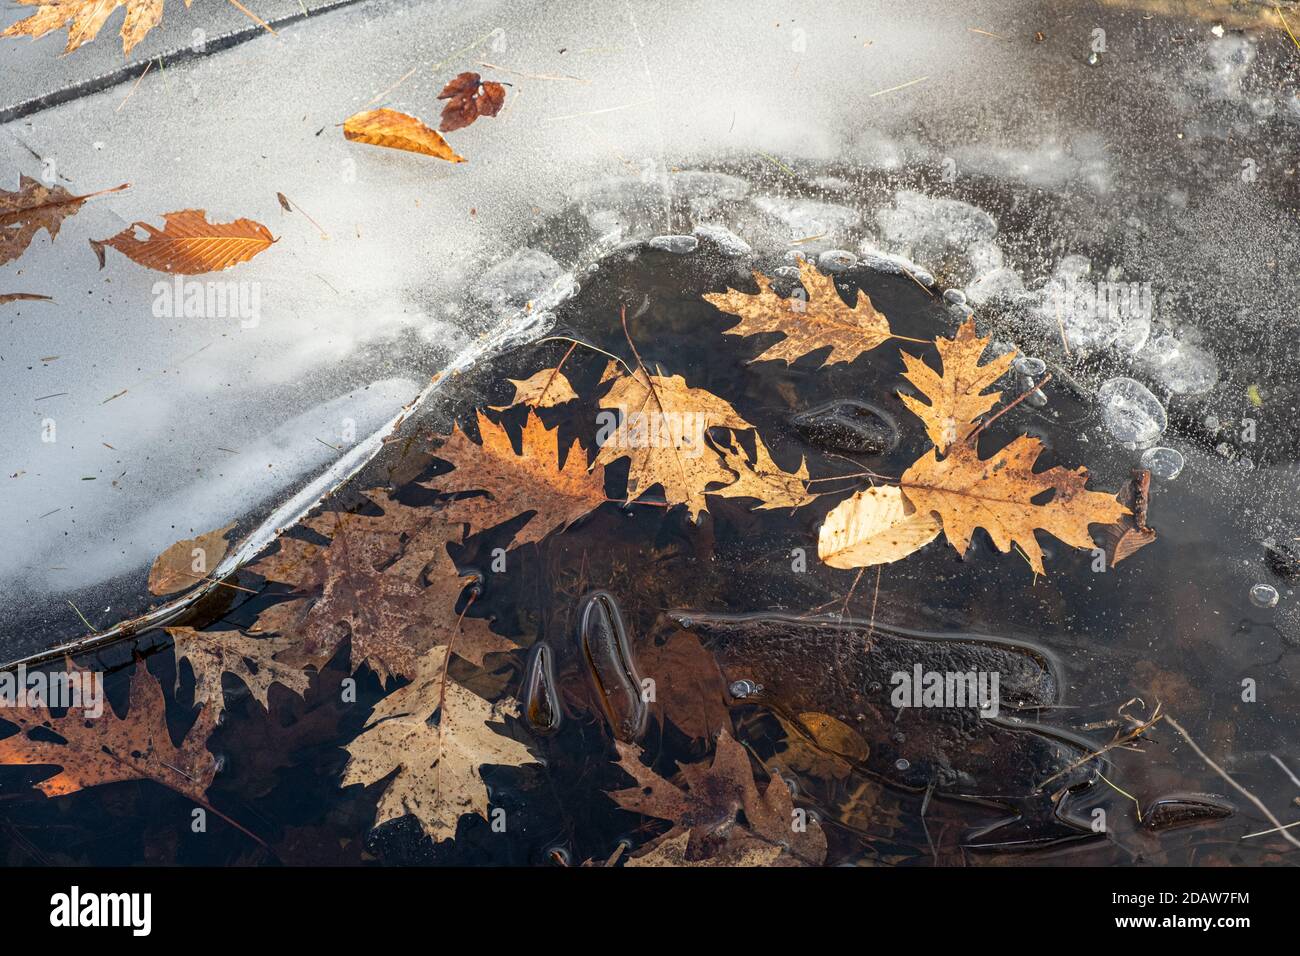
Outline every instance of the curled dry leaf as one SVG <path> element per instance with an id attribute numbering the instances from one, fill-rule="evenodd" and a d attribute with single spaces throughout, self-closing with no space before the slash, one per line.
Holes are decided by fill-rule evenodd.
<path id="1" fill-rule="evenodd" d="M 52 241 L 57 235 L 63 220 L 77 212 L 83 203 L 92 197 L 129 188 L 129 183 L 97 192 L 77 196 L 58 185 L 46 186 L 35 179 L 22 174 L 17 191 L 0 190 L 0 265 L 16 259 L 28 248 L 38 231 L 44 228 Z"/>
<path id="2" fill-rule="evenodd" d="M 191 275 L 219 271 L 249 260 L 264 251 L 277 241 L 265 226 L 244 217 L 229 223 L 208 223 L 204 210 L 185 210 L 164 214 L 164 227 L 160 229 L 147 223 L 137 222 L 108 239 L 90 241 L 102 269 L 105 265 L 105 247 L 112 247 L 137 263 L 162 272 Z M 145 239 L 138 238 L 136 229 L 145 230 Z"/>
<path id="3" fill-rule="evenodd" d="M 804 356 L 830 347 L 822 365 L 850 362 L 890 338 L 891 334 L 886 316 L 875 308 L 866 294 L 858 289 L 852 307 L 843 301 L 831 276 L 821 273 L 808 261 L 799 262 L 800 278 L 807 297 L 795 296 L 783 298 L 774 292 L 769 278 L 756 271 L 752 274 L 759 288 L 758 294 L 748 294 L 729 288 L 726 293 L 706 294 L 702 297 L 721 311 L 741 317 L 739 324 L 725 330 L 724 334 L 748 336 L 774 332 L 782 332 L 783 338 L 750 361 L 780 360 L 791 363 Z"/>
<path id="4" fill-rule="evenodd" d="M 5 719 L 19 726 L 19 732 L 0 741 L 0 764 L 50 765 L 62 768 L 60 772 L 35 784 L 49 797 L 73 793 L 88 787 L 130 780 L 152 780 L 200 802 L 215 776 L 216 763 L 204 744 L 216 725 L 217 709 L 203 706 L 193 726 L 179 746 L 173 744 L 165 713 L 165 699 L 161 685 L 141 660 L 131 678 L 126 718 L 118 718 L 103 698 L 103 715 L 89 714 L 84 706 L 70 708 L 63 717 L 54 718 L 47 707 L 19 708 L 6 712 Z M 62 744 L 48 739 L 51 731 L 64 739 Z M 41 739 L 30 737 L 31 731 L 42 731 Z M 74 668 L 87 677 L 91 672 Z"/>
<path id="5" fill-rule="evenodd" d="M 125 6 L 127 11 L 120 33 L 123 43 L 123 51 L 126 55 L 163 17 L 164 0 L 17 0 L 21 4 L 38 7 L 35 13 L 11 25 L 0 36 L 27 36 L 38 38 L 66 26 L 68 37 L 65 53 L 70 53 L 85 43 L 94 39 L 106 21 L 117 8 Z M 192 0 L 185 0 L 188 8 Z"/>
<path id="6" fill-rule="evenodd" d="M 892 562 L 913 553 L 938 536 L 942 525 L 930 514 L 917 511 L 898 488 L 893 486 L 878 486 L 863 490 L 837 505 L 827 516 L 818 534 L 818 558 L 830 567 L 850 569 Z"/>
<path id="7" fill-rule="evenodd" d="M 0 295 L 0 305 L 7 304 L 18 301 L 53 301 L 52 297 L 46 295 L 30 293 L 5 293 Z"/>
<path id="8" fill-rule="evenodd" d="M 344 135 L 348 140 L 427 155 L 455 163 L 466 162 L 464 158 L 455 153 L 442 136 L 415 117 L 388 109 L 375 109 L 351 116 L 344 122 Z"/>
<path id="9" fill-rule="evenodd" d="M 450 132 L 470 125 L 480 116 L 496 116 L 504 105 L 505 89 L 501 82 L 481 81 L 479 73 L 466 71 L 458 75 L 448 82 L 437 99 L 448 100 L 441 116 L 440 128 L 441 132 Z"/>
<path id="10" fill-rule="evenodd" d="M 411 814 L 434 841 L 454 838 L 459 817 L 472 813 L 487 819 L 489 805 L 487 788 L 480 774 L 484 765 L 519 766 L 534 761 L 526 746 L 498 731 L 505 729 L 502 717 L 514 714 L 515 703 L 512 699 L 493 705 L 446 677 L 446 647 L 434 647 L 420 659 L 413 681 L 378 702 L 364 731 L 346 747 L 350 756 L 343 775 L 342 786 L 387 781 L 377 807 L 376 825 Z"/>
<path id="11" fill-rule="evenodd" d="M 1156 530 L 1147 524 L 1147 514 L 1150 497 L 1150 471 L 1145 469 L 1135 469 L 1130 479 L 1116 496 L 1117 500 L 1132 513 L 1121 516 L 1117 523 L 1106 525 L 1099 529 L 1098 535 L 1105 549 L 1108 562 L 1112 568 L 1137 551 L 1156 540 Z"/>
<path id="12" fill-rule="evenodd" d="M 1008 352 L 980 366 L 979 361 L 990 339 L 977 337 L 973 315 L 961 325 L 953 339 L 936 338 L 935 343 L 941 359 L 941 373 L 937 373 L 922 360 L 905 352 L 901 353 L 906 369 L 905 376 L 929 401 L 929 405 L 908 394 L 898 393 L 902 402 L 924 422 L 928 436 L 940 453 L 956 442 L 965 440 L 972 434 L 976 420 L 994 406 L 1002 392 L 983 392 L 1010 368 L 1016 353 Z"/>
<path id="13" fill-rule="evenodd" d="M 207 532 L 194 538 L 181 540 L 168 547 L 153 563 L 148 576 L 147 587 L 153 595 L 166 595 L 194 586 L 209 575 L 225 556 L 229 546 L 225 536 L 235 527 L 232 523 L 222 528 Z"/>
<path id="14" fill-rule="evenodd" d="M 787 784 L 774 774 L 762 794 L 755 783 L 746 750 L 725 729 L 719 736 L 711 767 L 690 763 L 680 768 L 681 786 L 665 779 L 641 762 L 641 749 L 618 741 L 619 766 L 635 780 L 636 786 L 608 794 L 623 809 L 672 822 L 672 827 L 632 858 L 648 865 L 692 865 L 710 865 L 710 860 L 732 863 L 751 862 L 820 865 L 826 859 L 826 836 L 817 822 L 811 818 L 802 832 L 792 828 L 794 804 Z M 743 811 L 745 826 L 737 817 Z"/>
<path id="15" fill-rule="evenodd" d="M 1033 533 L 1039 528 L 1076 548 L 1092 549 L 1096 545 L 1087 528 L 1091 524 L 1113 524 L 1129 511 L 1111 495 L 1086 490 L 1087 468 L 1068 469 L 1059 465 L 1037 474 L 1032 469 L 1043 447 L 1038 439 L 1022 435 L 983 461 L 970 441 L 957 443 L 942 460 L 933 449 L 905 471 L 900 482 L 902 492 L 920 513 L 939 515 L 946 538 L 959 553 L 966 553 L 974 530 L 983 527 L 999 550 L 1007 553 L 1013 544 L 1018 545 L 1036 574 L 1043 574 L 1042 552 Z M 1035 504 L 1033 499 L 1050 490 L 1054 493 L 1045 503 Z"/>
<path id="16" fill-rule="evenodd" d="M 458 427 L 435 455 L 454 464 L 456 470 L 436 480 L 440 490 L 454 492 L 482 490 L 489 494 L 456 499 L 446 507 L 447 520 L 468 523 L 474 532 L 498 525 L 525 512 L 533 512 L 523 529 L 516 533 L 507 547 L 540 541 L 554 530 L 563 529 L 605 502 L 603 465 L 588 470 L 585 453 L 575 438 L 560 464 L 558 429 L 550 432 L 531 409 L 522 430 L 520 454 L 516 454 L 507 431 L 478 412 L 478 428 L 482 443 L 473 442 Z"/>

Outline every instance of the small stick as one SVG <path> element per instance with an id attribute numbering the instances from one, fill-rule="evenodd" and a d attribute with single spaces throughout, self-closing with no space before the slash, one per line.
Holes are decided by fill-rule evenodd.
<path id="1" fill-rule="evenodd" d="M 1002 415 L 1009 411 L 1038 389 L 1052 378 L 1052 373 L 1048 372 L 1036 383 L 1014 400 L 1005 406 L 981 424 L 965 441 L 972 442 L 977 438 L 980 433 Z"/>

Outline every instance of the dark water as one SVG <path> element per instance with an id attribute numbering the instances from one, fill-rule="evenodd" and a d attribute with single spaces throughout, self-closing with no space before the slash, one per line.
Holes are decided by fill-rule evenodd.
<path id="1" fill-rule="evenodd" d="M 647 762 L 666 777 L 680 764 L 710 760 L 715 732 L 726 729 L 748 748 L 758 780 L 778 771 L 826 829 L 829 864 L 1271 863 L 1291 848 L 1276 836 L 1241 838 L 1272 825 L 1166 725 L 1157 724 L 1134 749 L 1088 758 L 1115 734 L 1120 708 L 1149 715 L 1158 702 L 1224 768 L 1288 823 L 1298 790 L 1275 759 L 1295 770 L 1297 634 L 1246 598 L 1263 553 L 1251 528 L 1204 475 L 1227 466 L 1187 434 L 1188 468 L 1177 481 L 1154 485 L 1149 517 L 1160 539 L 1113 569 L 1095 572 L 1093 556 L 1041 536 L 1048 575 L 1035 579 L 1021 556 L 996 552 L 982 531 L 963 556 L 939 539 L 914 555 L 862 574 L 821 566 L 815 537 L 826 511 L 864 483 L 861 477 L 816 484 L 825 494 L 801 510 L 751 510 L 752 502 L 714 497 L 698 525 L 681 509 L 607 503 L 562 533 L 509 553 L 505 572 L 491 571 L 493 549 L 508 543 L 514 524 L 477 535 L 450 549 L 459 567 L 479 573 L 472 609 L 519 648 L 478 668 L 456 659 L 451 676 L 484 698 L 521 697 L 535 718 L 508 722 L 541 763 L 483 770 L 492 802 L 513 822 L 505 839 L 478 816 L 462 816 L 455 840 L 434 845 L 410 817 L 370 830 L 383 785 L 338 787 L 347 751 L 385 689 L 367 667 L 359 670 L 357 703 L 341 702 L 348 645 L 313 679 L 304 699 L 274 685 L 269 713 L 229 674 L 226 717 L 208 745 L 222 765 L 207 799 L 262 843 L 215 819 L 202 836 L 189 832 L 191 802 L 153 783 L 115 784 L 52 800 L 29 787 L 45 770 L 0 767 L 0 833 L 6 863 L 548 864 L 608 859 L 622 843 L 635 850 L 669 825 L 619 809 L 604 793 L 630 785 L 616 765 L 612 713 L 593 683 L 580 635 L 585 597 L 604 590 L 621 611 L 632 669 L 657 683 L 639 740 Z M 935 362 L 932 346 L 890 341 L 851 363 L 819 368 L 819 359 L 745 364 L 770 341 L 723 336 L 726 324 L 700 294 L 749 281 L 706 241 L 688 257 L 634 247 L 610 254 L 559 314 L 555 331 L 633 361 L 618 317 L 624 308 L 641 360 L 731 401 L 788 470 L 805 458 L 814 479 L 870 472 L 896 477 L 929 447 L 923 429 L 898 400 L 901 347 Z M 374 509 L 360 492 L 383 486 L 405 504 L 434 510 L 442 500 L 420 483 L 446 471 L 427 437 L 473 426 L 473 409 L 509 401 L 509 383 L 560 361 L 570 341 L 527 345 L 457 378 L 362 475 L 324 505 L 327 510 Z M 1046 443 L 1039 467 L 1087 465 L 1094 490 L 1118 490 L 1133 456 L 1101 438 L 1090 401 L 1065 381 L 1041 410 L 1023 402 L 982 434 L 985 455 L 1024 432 Z M 968 711 L 887 708 L 881 677 L 918 663 L 931 670 L 999 669 L 1009 676 L 999 721 L 981 721 Z M 858 268 L 838 276 L 842 290 L 864 289 L 898 335 L 924 339 L 953 334 L 961 315 L 909 279 Z M 122 714 L 131 667 L 148 666 L 168 690 L 173 737 L 179 740 L 192 721 L 193 676 L 185 666 L 175 695 L 176 664 L 166 636 L 153 632 L 81 663 L 108 670 L 110 702 Z M 800 413 L 845 398 L 871 403 L 897 426 L 897 441 L 880 455 L 846 454 L 811 443 L 791 421 Z M 250 628 L 284 588 L 265 589 L 255 561 L 236 580 L 258 594 L 221 588 L 191 616 L 195 627 Z M 541 417 L 591 446 L 604 355 L 579 346 L 563 366 L 582 400 Z M 857 729 L 869 750 L 848 762 L 826 758 L 801 715 L 826 713 Z M 1189 793 L 1154 821 L 1164 824 L 1191 805 L 1192 825 L 1160 830 L 1139 823 L 1135 806 Z M 542 673 L 554 696 L 543 700 L 529 662 L 547 656 Z M 608 468 L 607 493 L 621 493 L 625 465 Z M 733 693 L 741 678 L 763 686 L 756 694 Z M 1257 684 L 1258 700 L 1242 701 L 1242 680 Z M 1231 808 L 1202 821 L 1196 806 Z"/>

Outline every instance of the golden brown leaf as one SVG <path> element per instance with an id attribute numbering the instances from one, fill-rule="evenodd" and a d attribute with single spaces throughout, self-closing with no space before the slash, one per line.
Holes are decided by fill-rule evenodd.
<path id="1" fill-rule="evenodd" d="M 113 188 L 75 197 L 59 185 L 47 186 L 29 176 L 21 175 L 18 190 L 11 192 L 0 189 L 0 266 L 17 258 L 28 248 L 39 229 L 45 229 L 52 242 L 56 238 L 63 220 L 76 213 L 84 202 L 95 196 L 128 188 L 130 184 L 122 184 Z"/>
<path id="2" fill-rule="evenodd" d="M 154 562 L 150 570 L 147 585 L 151 594 L 166 595 L 195 585 L 207 577 L 218 565 L 225 556 L 229 546 L 225 536 L 235 527 L 232 523 L 222 528 L 207 532 L 192 539 L 181 540 L 168 547 Z"/>
<path id="3" fill-rule="evenodd" d="M 1038 439 L 1021 435 L 984 461 L 970 442 L 956 443 L 942 460 L 933 449 L 915 463 L 901 476 L 901 491 L 920 513 L 939 515 L 947 541 L 964 554 L 976 527 L 985 527 L 998 550 L 1008 552 L 1014 542 L 1021 549 L 1035 573 L 1043 574 L 1042 553 L 1034 535 L 1035 529 L 1043 530 L 1075 548 L 1096 547 L 1087 527 L 1091 524 L 1112 524 L 1129 511 L 1111 495 L 1086 490 L 1087 470 L 1082 467 L 1072 470 L 1059 466 L 1035 474 L 1032 469 L 1043 447 Z M 1036 504 L 1032 500 L 1050 489 L 1054 493 L 1046 503 Z"/>
<path id="4" fill-rule="evenodd" d="M 956 441 L 964 441 L 974 430 L 973 423 L 996 404 L 1002 392 L 982 393 L 1008 370 L 1015 358 L 1014 351 L 998 356 L 981 366 L 979 361 L 990 339 L 977 337 L 973 315 L 962 324 L 953 339 L 937 338 L 935 344 L 940 356 L 942 373 L 937 373 L 920 359 L 903 351 L 902 357 L 907 369 L 905 376 L 929 401 L 929 405 L 908 394 L 898 393 L 904 404 L 924 422 L 930 439 L 941 453 Z"/>
<path id="5" fill-rule="evenodd" d="M 208 223 L 205 211 L 191 209 L 164 214 L 164 226 L 161 230 L 145 222 L 137 222 L 106 240 L 90 240 L 102 270 L 105 265 L 105 247 L 112 247 L 137 263 L 158 271 L 190 275 L 220 271 L 248 260 L 264 251 L 277 241 L 265 226 L 244 217 L 229 223 Z M 146 235 L 144 239 L 137 238 L 136 229 L 143 229 Z"/>
<path id="6" fill-rule="evenodd" d="M 435 455 L 455 465 L 453 472 L 436 480 L 440 490 L 452 492 L 483 490 L 489 494 L 457 499 L 446 507 L 447 520 L 468 523 L 474 532 L 500 524 L 527 511 L 534 513 L 506 547 L 538 542 L 557 529 L 563 529 L 605 502 L 603 465 L 588 471 L 585 453 L 575 439 L 560 465 L 558 430 L 550 431 L 531 410 L 522 429 L 520 454 L 516 455 L 510 437 L 504 428 L 478 413 L 478 428 L 482 443 L 473 442 L 458 427 Z"/>
<path id="7" fill-rule="evenodd" d="M 511 405 L 525 404 L 538 408 L 552 407 L 579 398 L 568 378 L 557 368 L 541 370 L 523 380 L 507 379 L 515 388 Z M 501 406 L 499 410 L 509 406 Z"/>
<path id="8" fill-rule="evenodd" d="M 123 51 L 126 55 L 162 19 L 164 0 L 17 0 L 22 4 L 39 7 L 35 13 L 7 28 L 1 36 L 27 36 L 38 38 L 67 25 L 68 39 L 64 53 L 70 53 L 83 44 L 94 39 L 106 21 L 118 7 L 126 6 L 127 12 L 120 32 L 123 42 Z M 188 8 L 192 0 L 185 0 Z"/>
<path id="9" fill-rule="evenodd" d="M 751 361 L 779 360 L 791 363 L 804 356 L 828 347 L 830 351 L 821 365 L 849 362 L 892 337 L 887 318 L 874 308 L 869 297 L 859 289 L 852 307 L 844 303 L 831 277 L 820 272 L 809 262 L 801 260 L 799 264 L 801 282 L 807 294 L 806 300 L 800 297 L 782 298 L 772 290 L 770 279 L 757 272 L 752 273 L 760 289 L 757 294 L 747 294 L 729 288 L 726 293 L 705 294 L 703 298 L 722 311 L 742 318 L 738 324 L 726 330 L 724 334 L 748 336 L 779 331 L 784 337 Z"/>
<path id="10" fill-rule="evenodd" d="M 118 718 L 105 701 L 102 716 L 90 716 L 84 706 L 70 708 L 63 717 L 55 718 L 46 707 L 16 709 L 5 713 L 5 719 L 20 726 L 19 732 L 0 741 L 0 764 L 50 765 L 62 768 L 60 772 L 35 784 L 49 797 L 73 793 L 88 787 L 130 780 L 152 780 L 200 802 L 214 777 L 217 765 L 204 744 L 216 725 L 217 709 L 204 707 L 180 746 L 174 745 L 167 724 L 162 686 L 142 662 L 138 662 L 131 680 L 126 718 Z M 30 737 L 30 731 L 52 731 L 64 739 L 64 743 Z"/>
<path id="11" fill-rule="evenodd" d="M 518 766 L 535 761 L 524 745 L 501 733 L 503 716 L 515 714 L 513 699 L 493 705 L 445 677 L 446 647 L 434 647 L 421 658 L 413 681 L 378 702 L 364 731 L 346 747 L 350 755 L 341 785 L 370 784 L 389 778 L 378 804 L 374 826 L 408 815 L 415 816 L 424 831 L 435 841 L 454 838 L 458 819 L 468 813 L 488 818 L 488 792 L 480 774 L 484 765 Z"/>
<path id="12" fill-rule="evenodd" d="M 440 128 L 441 132 L 450 132 L 470 125 L 480 116 L 496 116 L 504 105 L 505 89 L 501 83 L 480 80 L 480 74 L 473 72 L 462 72 L 446 84 L 437 99 L 448 100 L 441 117 Z"/>
<path id="13" fill-rule="evenodd" d="M 179 661 L 187 659 L 195 677 L 194 701 L 217 712 L 224 710 L 225 704 L 222 686 L 222 675 L 229 672 L 239 678 L 263 707 L 269 710 L 269 691 L 271 683 L 277 683 L 302 696 L 309 684 L 309 677 L 300 667 L 277 661 L 274 655 L 290 648 L 292 641 L 283 637 L 248 637 L 237 631 L 197 631 L 188 627 L 170 627 L 165 630 L 173 638 L 178 665 L 176 679 L 178 687 L 180 680 Z"/>
<path id="14" fill-rule="evenodd" d="M 836 718 L 820 712 L 805 712 L 798 715 L 798 722 L 778 716 L 786 732 L 786 748 L 779 752 L 779 759 L 791 770 L 829 780 L 842 780 L 851 775 L 854 765 L 866 764 L 870 751 L 868 743 L 856 730 Z"/>
<path id="15" fill-rule="evenodd" d="M 802 489 L 808 473 L 802 463 L 797 473 L 785 473 L 776 466 L 759 436 L 755 433 L 756 455 L 753 461 L 732 442 L 720 450 L 706 436 L 712 427 L 744 432 L 755 429 L 725 400 L 704 389 L 690 388 L 682 376 L 648 375 L 642 368 L 633 375 L 618 374 L 612 362 L 601 380 L 615 383 L 600 402 L 602 409 L 618 409 L 621 427 L 605 436 L 595 462 L 604 466 L 623 457 L 629 458 L 627 493 L 632 500 L 657 483 L 662 487 L 668 505 L 686 504 L 692 519 L 707 509 L 705 493 L 760 498 L 766 505 L 796 507 L 810 500 Z"/>
<path id="16" fill-rule="evenodd" d="M 876 486 L 856 493 L 829 512 L 818 534 L 818 557 L 823 563 L 836 568 L 858 568 L 895 561 L 916 551 L 938 536 L 942 526 L 932 515 L 917 511 L 896 486 Z"/>
<path id="17" fill-rule="evenodd" d="M 349 140 L 427 155 L 455 163 L 466 162 L 464 158 L 456 154 L 441 135 L 416 118 L 390 109 L 376 109 L 353 115 L 344 122 L 344 135 Z"/>

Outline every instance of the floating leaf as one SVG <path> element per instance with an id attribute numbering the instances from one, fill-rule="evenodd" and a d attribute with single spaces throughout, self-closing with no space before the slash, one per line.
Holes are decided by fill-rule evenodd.
<path id="1" fill-rule="evenodd" d="M 174 641 L 177 661 L 188 660 L 195 677 L 194 701 L 219 712 L 225 709 L 222 675 L 229 673 L 239 678 L 263 707 L 269 710 L 269 688 L 274 682 L 302 696 L 309 684 L 309 677 L 300 667 L 276 661 L 275 654 L 288 648 L 291 642 L 285 638 L 249 637 L 237 631 L 197 631 L 188 627 L 170 627 L 165 629 Z M 176 679 L 179 687 L 180 669 L 178 665 Z"/>
<path id="2" fill-rule="evenodd" d="M 738 324 L 725 330 L 723 334 L 748 336 L 779 331 L 784 337 L 751 361 L 779 360 L 792 363 L 803 356 L 830 348 L 821 365 L 849 362 L 890 338 L 891 334 L 887 318 L 875 308 L 866 294 L 858 289 L 852 306 L 847 305 L 840 296 L 833 279 L 805 260 L 799 262 L 800 279 L 808 297 L 782 298 L 773 291 L 770 279 L 756 271 L 752 274 L 759 287 L 758 294 L 749 294 L 728 288 L 726 293 L 705 294 L 703 298 L 722 311 L 742 318 Z"/>
<path id="3" fill-rule="evenodd" d="M 983 461 L 970 442 L 956 443 L 942 460 L 933 449 L 904 472 L 900 484 L 903 493 L 919 513 L 939 515 L 947 541 L 964 554 L 977 527 L 986 529 L 998 550 L 1008 552 L 1014 542 L 1021 549 L 1035 573 L 1043 574 L 1042 553 L 1034 535 L 1035 529 L 1044 530 L 1073 547 L 1090 549 L 1096 546 L 1087 528 L 1091 524 L 1112 524 L 1129 511 L 1111 495 L 1084 490 L 1088 477 L 1086 468 L 1069 469 L 1057 466 L 1036 474 L 1032 469 L 1043 447 L 1038 439 L 1022 435 Z M 1033 500 L 1048 491 L 1054 492 L 1049 500 L 1036 504 Z"/>
<path id="4" fill-rule="evenodd" d="M 158 271 L 190 275 L 220 271 L 253 258 L 277 241 L 265 226 L 244 217 L 229 223 L 208 223 L 204 210 L 185 210 L 164 214 L 164 226 L 161 230 L 145 222 L 136 222 L 107 240 L 90 240 L 102 270 L 105 265 L 105 247 L 112 247 L 137 263 Z M 137 238 L 136 229 L 142 229 L 147 234 L 144 239 Z"/>
<path id="5" fill-rule="evenodd" d="M 417 118 L 389 109 L 376 109 L 351 116 L 344 122 L 344 135 L 349 140 L 427 155 L 455 163 L 466 162 L 464 158 L 455 153 L 443 137 Z"/>
<path id="6" fill-rule="evenodd" d="M 930 514 L 918 512 L 896 486 L 878 486 L 863 490 L 837 505 L 827 516 L 818 534 L 818 557 L 827 565 L 837 568 L 858 568 L 895 561 L 912 553 L 937 537 L 941 529 L 940 523 Z"/>
<path id="7" fill-rule="evenodd" d="M 979 361 L 990 339 L 977 337 L 973 317 L 969 317 L 960 327 L 953 339 L 937 338 L 935 344 L 941 359 L 941 373 L 937 373 L 922 360 L 905 352 L 901 353 L 907 369 L 904 376 L 930 400 L 928 405 L 909 395 L 898 393 L 904 404 L 925 423 L 927 434 L 941 453 L 955 442 L 967 439 L 973 432 L 973 423 L 997 403 L 1002 392 L 982 392 L 1008 371 L 1016 356 L 1016 352 L 1007 352 L 980 366 Z"/>
<path id="8" fill-rule="evenodd" d="M 460 498 L 447 505 L 447 520 L 468 523 L 474 531 L 496 526 L 526 512 L 534 512 L 522 530 L 518 531 L 506 547 L 538 542 L 555 530 L 564 528 L 605 502 L 603 465 L 588 471 L 585 453 L 575 439 L 560 464 L 558 431 L 548 431 L 536 414 L 530 411 L 523 427 L 520 454 L 516 454 L 506 429 L 478 413 L 478 427 L 481 443 L 472 442 L 458 427 L 435 454 L 456 466 L 453 472 L 436 480 L 440 491 L 486 491 L 488 495 Z"/>
<path id="9" fill-rule="evenodd" d="M 519 380 L 507 379 L 514 387 L 514 396 L 510 404 L 515 405 L 524 404 L 539 408 L 553 407 L 578 398 L 569 380 L 558 368 L 540 370 L 527 378 Z"/>

